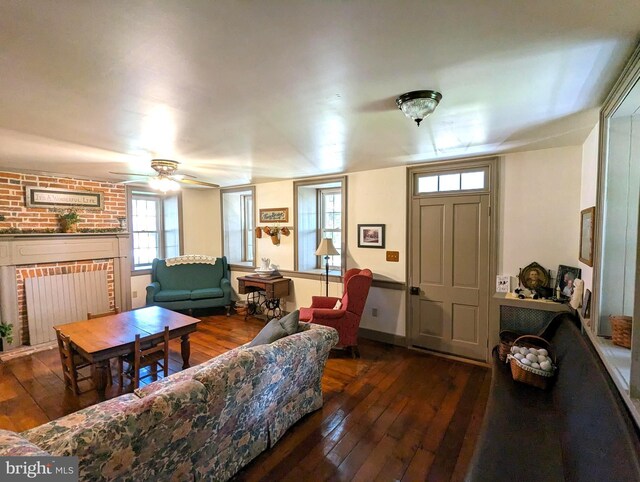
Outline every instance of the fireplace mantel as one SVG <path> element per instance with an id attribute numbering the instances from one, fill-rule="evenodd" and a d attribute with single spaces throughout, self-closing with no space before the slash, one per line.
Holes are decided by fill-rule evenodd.
<path id="1" fill-rule="evenodd" d="M 123 310 L 131 310 L 131 294 L 130 275 L 131 271 L 130 256 L 131 250 L 129 233 L 74 233 L 18 234 L 0 235 L 0 320 L 14 324 L 14 328 L 19 330 L 17 323 L 19 310 L 18 306 L 16 272 L 18 267 L 33 265 L 107 259 L 113 259 L 115 294 L 115 304 Z M 14 339 L 20 340 L 20 333 L 14 332 Z"/>

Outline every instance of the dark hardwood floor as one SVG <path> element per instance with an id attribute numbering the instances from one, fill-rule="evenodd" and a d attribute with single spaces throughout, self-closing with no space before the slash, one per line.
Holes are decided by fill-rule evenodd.
<path id="1" fill-rule="evenodd" d="M 381 480 L 432 481 L 463 480 L 479 430 L 489 390 L 490 373 L 487 369 L 362 339 L 360 347 L 361 359 L 354 360 L 337 351 L 329 358 L 323 379 L 324 407 L 301 420 L 271 449 L 258 457 L 234 478 L 239 481 L 270 480 Z M 56 348 L 0 364 L 0 428 L 22 431 L 96 403 L 99 398 L 88 382 L 80 388 L 88 390 L 77 398 L 64 387 L 58 352 Z M 191 364 L 195 365 L 248 341 L 262 328 L 263 322 L 254 319 L 244 320 L 237 316 L 212 315 L 203 317 L 197 333 L 191 336 Z M 171 372 L 180 370 L 181 362 L 179 341 L 172 341 Z M 107 388 L 107 397 L 117 396 L 116 386 Z"/>

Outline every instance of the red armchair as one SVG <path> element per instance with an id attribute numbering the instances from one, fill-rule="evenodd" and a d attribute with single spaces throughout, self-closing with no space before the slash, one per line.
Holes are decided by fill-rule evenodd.
<path id="1" fill-rule="evenodd" d="M 335 328 L 339 334 L 338 346 L 351 349 L 352 356 L 359 356 L 357 344 L 357 337 L 359 325 L 373 277 L 370 269 L 350 269 L 344 275 L 344 293 L 342 298 L 318 296 L 313 296 L 311 308 L 300 308 L 300 320 L 314 323 Z M 336 301 L 341 301 L 340 309 L 335 309 Z"/>

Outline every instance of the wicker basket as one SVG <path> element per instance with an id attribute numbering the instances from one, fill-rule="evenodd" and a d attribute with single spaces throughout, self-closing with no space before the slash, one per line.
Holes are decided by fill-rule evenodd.
<path id="1" fill-rule="evenodd" d="M 531 348 L 543 348 L 547 350 L 549 358 L 552 360 L 554 369 L 550 372 L 543 370 L 530 367 L 521 363 L 514 357 L 510 355 L 508 357 L 512 374 L 512 378 L 516 381 L 537 387 L 537 388 L 546 389 L 550 387 L 554 379 L 556 371 L 556 357 L 555 352 L 551 344 L 544 339 L 540 337 L 532 335 L 524 335 L 514 340 L 513 345 Z"/>
<path id="2" fill-rule="evenodd" d="M 522 334 L 512 331 L 508 330 L 504 330 L 499 333 L 500 341 L 498 348 L 498 353 L 500 361 L 505 362 L 507 358 L 507 355 L 511 352 L 511 348 L 514 341 Z"/>
<path id="3" fill-rule="evenodd" d="M 632 317 L 620 315 L 610 315 L 609 318 L 612 329 L 612 340 L 614 344 L 629 349 L 631 348 L 632 320 Z"/>

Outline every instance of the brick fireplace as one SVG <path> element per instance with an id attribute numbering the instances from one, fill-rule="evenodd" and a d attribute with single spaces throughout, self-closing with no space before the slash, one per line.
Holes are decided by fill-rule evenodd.
<path id="1" fill-rule="evenodd" d="M 98 271 L 106 271 L 106 283 L 108 307 L 119 306 L 123 311 L 131 308 L 130 283 L 130 241 L 128 233 L 107 233 L 105 234 L 70 234 L 10 235 L 0 235 L 0 320 L 14 325 L 14 342 L 11 347 L 30 344 L 25 282 L 29 278 Z"/>

